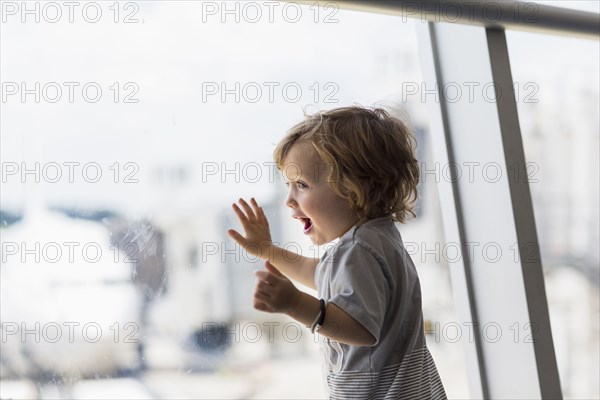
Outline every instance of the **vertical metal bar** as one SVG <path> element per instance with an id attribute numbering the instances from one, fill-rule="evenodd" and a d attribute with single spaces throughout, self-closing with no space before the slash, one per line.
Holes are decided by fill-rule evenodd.
<path id="1" fill-rule="evenodd" d="M 481 353 L 481 334 L 477 328 L 478 324 L 471 276 L 467 253 L 462 245 L 465 241 L 460 197 L 456 187 L 450 183 L 456 181 L 455 170 L 450 168 L 451 180 L 440 179 L 437 183 L 442 211 L 446 243 L 452 243 L 461 244 L 461 255 L 456 262 L 448 261 L 453 288 L 453 296 L 457 312 L 461 321 L 473 324 L 464 328 L 472 328 L 472 340 L 463 341 L 468 380 L 471 398 L 489 398 L 487 386 L 485 367 Z M 442 81 L 435 34 L 435 24 L 430 22 L 416 24 L 419 41 L 419 47 L 423 79 L 428 88 L 435 88 L 438 92 L 438 98 L 442 98 L 443 94 L 437 82 Z M 454 162 L 452 144 L 449 137 L 449 133 L 446 108 L 443 102 L 428 102 L 429 126 L 433 153 L 433 157 L 436 163 L 446 166 Z"/>
<path id="2" fill-rule="evenodd" d="M 506 163 L 514 175 L 508 179 L 518 243 L 518 253 L 521 263 L 529 316 L 532 326 L 532 339 L 536 360 L 542 398 L 554 399 L 561 398 L 561 388 L 550 326 L 549 314 L 539 247 L 523 146 L 517 110 L 506 38 L 504 30 L 487 28 L 486 31 L 492 74 L 496 92 L 496 101 Z"/>
<path id="3" fill-rule="evenodd" d="M 446 240 L 460 242 L 463 253 L 460 261 L 450 264 L 455 301 L 461 320 L 479 327 L 472 343 L 464 342 L 471 396 L 477 398 L 560 398 L 561 394 L 550 326 L 531 200 L 527 181 L 515 180 L 509 172 L 518 171 L 517 177 L 523 177 L 526 170 L 512 81 L 504 32 L 473 26 L 428 23 L 420 28 L 420 46 L 423 71 L 429 92 L 435 87 L 436 101 L 426 98 L 430 112 L 435 160 L 443 164 L 455 163 L 458 168 L 478 165 L 480 173 L 472 180 L 458 174 L 451 177 L 450 181 L 440 180 L 439 187 Z M 463 88 L 463 96 L 453 99 L 445 92 L 446 87 Z"/>

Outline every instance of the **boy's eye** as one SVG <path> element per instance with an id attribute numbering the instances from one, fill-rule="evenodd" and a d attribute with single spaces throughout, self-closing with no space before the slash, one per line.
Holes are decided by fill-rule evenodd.
<path id="1" fill-rule="evenodd" d="M 302 182 L 297 182 L 295 183 L 297 187 L 297 188 L 302 189 L 307 188 L 308 186 Z M 290 182 L 285 182 L 285 185 L 288 186 L 290 185 Z"/>

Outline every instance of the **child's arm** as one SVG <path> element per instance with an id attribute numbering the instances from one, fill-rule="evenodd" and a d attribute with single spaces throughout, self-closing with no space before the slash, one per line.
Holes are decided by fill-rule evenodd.
<path id="1" fill-rule="evenodd" d="M 259 310 L 269 312 L 281 312 L 286 314 L 306 326 L 310 326 L 320 311 L 319 300 L 308 294 L 300 291 L 284 276 L 267 261 L 265 265 L 268 271 L 256 271 L 256 275 L 259 280 L 254 297 L 254 307 Z M 327 305 L 325 318 L 318 333 L 340 342 L 356 346 L 371 346 L 376 342 L 375 337 L 363 326 L 333 303 Z"/>
<path id="2" fill-rule="evenodd" d="M 272 245 L 269 251 L 269 256 L 267 260 L 273 265 L 282 273 L 289 278 L 316 291 L 316 286 L 314 278 L 316 267 L 319 261 L 319 260 L 298 255 L 298 254 L 282 248 Z"/>
<path id="3" fill-rule="evenodd" d="M 239 203 L 241 207 L 234 203 L 233 208 L 245 232 L 245 237 L 238 232 L 232 229 L 227 231 L 228 235 L 242 246 L 244 250 L 253 255 L 269 261 L 280 271 L 288 277 L 312 289 L 317 289 L 314 280 L 315 269 L 319 260 L 305 257 L 285 249 L 276 246 L 272 243 L 268 221 L 262 209 L 257 203 L 255 199 L 251 197 L 250 204 L 240 198 Z"/>

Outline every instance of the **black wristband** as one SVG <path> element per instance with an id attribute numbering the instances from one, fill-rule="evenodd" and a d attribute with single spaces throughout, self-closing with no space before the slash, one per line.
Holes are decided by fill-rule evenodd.
<path id="1" fill-rule="evenodd" d="M 323 323 L 325 318 L 326 304 L 325 300 L 323 299 L 319 299 L 319 312 L 317 316 L 313 322 L 310 327 L 311 333 L 314 333 L 316 328 L 320 328 Z"/>
<path id="2" fill-rule="evenodd" d="M 317 325 L 320 326 L 323 324 L 325 318 L 326 310 L 326 303 L 324 299 L 320 299 L 320 317 L 317 322 Z"/>

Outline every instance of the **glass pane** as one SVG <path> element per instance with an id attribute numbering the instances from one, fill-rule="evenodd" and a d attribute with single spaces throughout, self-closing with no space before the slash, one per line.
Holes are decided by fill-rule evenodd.
<path id="1" fill-rule="evenodd" d="M 417 131 L 417 137 L 421 145 L 422 151 L 419 155 L 421 170 L 420 198 L 417 209 L 417 218 L 400 229 L 405 246 L 417 268 L 420 276 L 423 300 L 423 311 L 427 344 L 439 370 L 448 398 L 463 399 L 469 398 L 466 366 L 463 349 L 470 337 L 468 324 L 461 323 L 453 302 L 449 263 L 453 258 L 449 249 L 454 247 L 444 238 L 440 201 L 436 185 L 448 172 L 440 163 L 433 160 L 431 138 L 428 131 Z"/>
<path id="2" fill-rule="evenodd" d="M 54 2 L 3 2 L 0 42 L 0 66 L 2 86 L 0 154 L 2 160 L 1 227 L 2 236 L 0 398 L 323 398 L 325 392 L 317 340 L 303 327 L 278 314 L 265 314 L 252 309 L 253 271 L 264 266 L 228 239 L 226 229 L 239 227 L 230 205 L 240 197 L 256 196 L 269 217 L 273 239 L 306 255 L 319 256 L 324 249 L 311 247 L 283 203 L 285 187 L 272 164 L 272 150 L 285 131 L 302 118 L 303 106 L 308 112 L 345 105 L 383 103 L 410 117 L 419 138 L 420 160 L 430 160 L 425 112 L 417 97 L 402 98 L 405 85 L 421 82 L 414 26 L 395 17 L 339 10 L 334 2 L 323 8 L 276 2 L 234 2 L 146 1 L 138 2 L 88 2 L 68 5 Z M 440 236 L 439 202 L 432 180 L 423 184 L 417 220 L 399 228 L 405 240 L 419 245 L 412 255 L 421 275 L 428 343 L 450 398 L 468 396 L 461 345 L 445 338 L 442 324 L 455 321 L 447 264 L 419 255 L 423 247 L 432 248 Z"/>
<path id="3" fill-rule="evenodd" d="M 516 91 L 517 102 L 542 261 L 554 343 L 564 399 L 598 398 L 600 394 L 598 378 L 599 372 L 599 241 L 599 120 L 599 42 L 518 32 L 508 32 L 507 36 Z"/>

